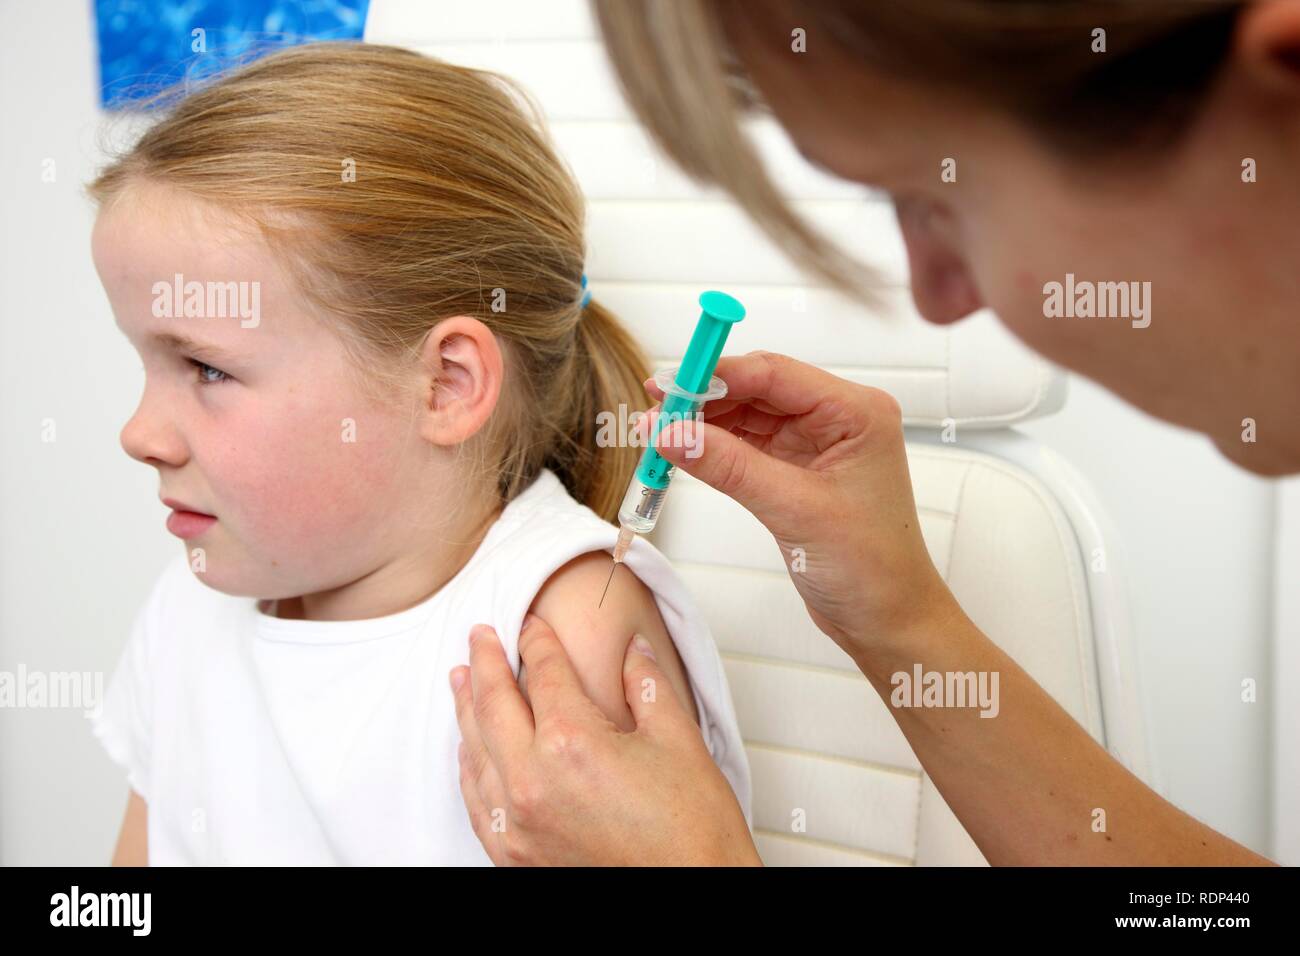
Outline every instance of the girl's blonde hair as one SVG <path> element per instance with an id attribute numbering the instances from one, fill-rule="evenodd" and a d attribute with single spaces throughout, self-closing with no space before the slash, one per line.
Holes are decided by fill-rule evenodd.
<path id="1" fill-rule="evenodd" d="M 528 95 L 505 76 L 446 63 L 397 47 L 347 42 L 301 45 L 268 55 L 171 103 L 175 90 L 153 98 L 171 108 L 87 187 L 101 208 L 119 200 L 133 183 L 159 184 L 219 205 L 257 230 L 288 266 L 304 297 L 330 318 L 364 386 L 377 396 L 400 380 L 430 329 L 444 318 L 464 314 L 482 321 L 498 339 L 507 366 L 499 406 L 475 441 L 504 503 L 511 500 L 548 466 L 573 496 L 612 522 L 639 451 L 624 441 L 597 448 L 597 413 L 645 409 L 649 362 L 629 332 L 594 298 L 582 309 L 585 207 L 581 192 L 547 136 L 540 111 Z"/>

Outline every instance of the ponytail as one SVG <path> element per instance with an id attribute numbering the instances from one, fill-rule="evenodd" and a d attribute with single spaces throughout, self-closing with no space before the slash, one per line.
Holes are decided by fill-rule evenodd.
<path id="1" fill-rule="evenodd" d="M 597 444 L 600 417 L 604 412 L 620 422 L 650 405 L 643 383 L 651 371 L 646 355 L 632 336 L 608 309 L 592 299 L 582 312 L 577 328 L 576 371 L 579 378 L 573 390 L 575 421 L 564 442 L 557 442 L 547 463 L 573 496 L 607 521 L 615 522 L 621 501 L 642 449 L 629 445 L 627 435 L 618 434 L 614 443 L 603 448 Z M 620 414 L 620 405 L 626 409 L 626 415 Z"/>

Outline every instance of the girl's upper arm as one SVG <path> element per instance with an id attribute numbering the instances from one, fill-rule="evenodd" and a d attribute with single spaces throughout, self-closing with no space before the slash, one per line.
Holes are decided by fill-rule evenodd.
<path id="1" fill-rule="evenodd" d="M 148 866 L 147 829 L 147 804 L 141 795 L 132 788 L 129 798 L 118 840 L 111 862 L 112 866 Z"/>
<path id="2" fill-rule="evenodd" d="M 616 570 L 602 607 L 596 607 L 610 574 L 611 554 L 603 550 L 578 556 L 556 571 L 539 590 L 530 610 L 549 624 L 562 643 L 588 697 L 623 731 L 635 730 L 635 722 L 626 701 L 622 675 L 625 650 L 634 633 L 641 633 L 652 644 L 658 665 L 665 674 L 677 698 L 694 722 L 698 723 L 697 708 L 684 667 L 656 605 L 652 592 L 626 567 Z M 521 665 L 520 684 L 527 696 L 526 675 Z"/>

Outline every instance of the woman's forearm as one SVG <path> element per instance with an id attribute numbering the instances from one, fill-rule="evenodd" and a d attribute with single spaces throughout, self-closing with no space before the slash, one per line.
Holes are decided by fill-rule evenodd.
<path id="1" fill-rule="evenodd" d="M 789 574 L 817 627 L 852 656 L 886 702 L 891 701 L 894 673 L 912 675 L 918 663 L 925 671 L 998 673 L 998 715 L 982 718 L 980 708 L 890 708 L 927 772 L 990 862 L 1058 864 L 1262 863 L 1266 861 L 1172 807 L 1111 758 L 1045 692 L 976 628 L 961 610 L 934 565 L 918 521 L 900 404 L 887 393 L 843 380 L 819 368 L 774 352 L 720 358 L 716 372 L 728 383 L 728 398 L 702 425 L 699 457 L 686 456 L 683 422 L 660 430 L 655 446 L 666 459 L 744 506 L 771 532 L 784 556 L 803 550 L 804 562 Z"/>
<path id="2" fill-rule="evenodd" d="M 1200 823 L 1159 796 L 1114 759 L 1023 670 L 977 628 L 953 601 L 897 645 L 907 651 L 875 651 L 859 658 L 858 665 L 888 705 L 895 689 L 893 674 L 913 675 L 918 663 L 924 672 L 998 674 L 996 717 L 981 717 L 979 707 L 892 706 L 891 710 L 929 776 L 989 862 L 996 865 L 1259 865 L 1271 862 Z"/>

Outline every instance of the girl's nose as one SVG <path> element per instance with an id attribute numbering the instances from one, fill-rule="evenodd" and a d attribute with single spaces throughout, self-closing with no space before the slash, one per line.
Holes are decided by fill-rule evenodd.
<path id="1" fill-rule="evenodd" d="M 151 398 L 147 388 L 138 408 L 122 429 L 119 437 L 122 448 L 131 457 L 145 464 L 178 466 L 183 463 L 186 451 L 184 442 L 164 403 Z"/>
<path id="2" fill-rule="evenodd" d="M 963 256 L 953 242 L 936 227 L 936 218 L 944 214 L 934 204 L 924 200 L 895 200 L 895 210 L 908 255 L 912 294 L 917 310 L 927 321 L 938 324 L 952 323 L 981 308 L 983 302 Z"/>

